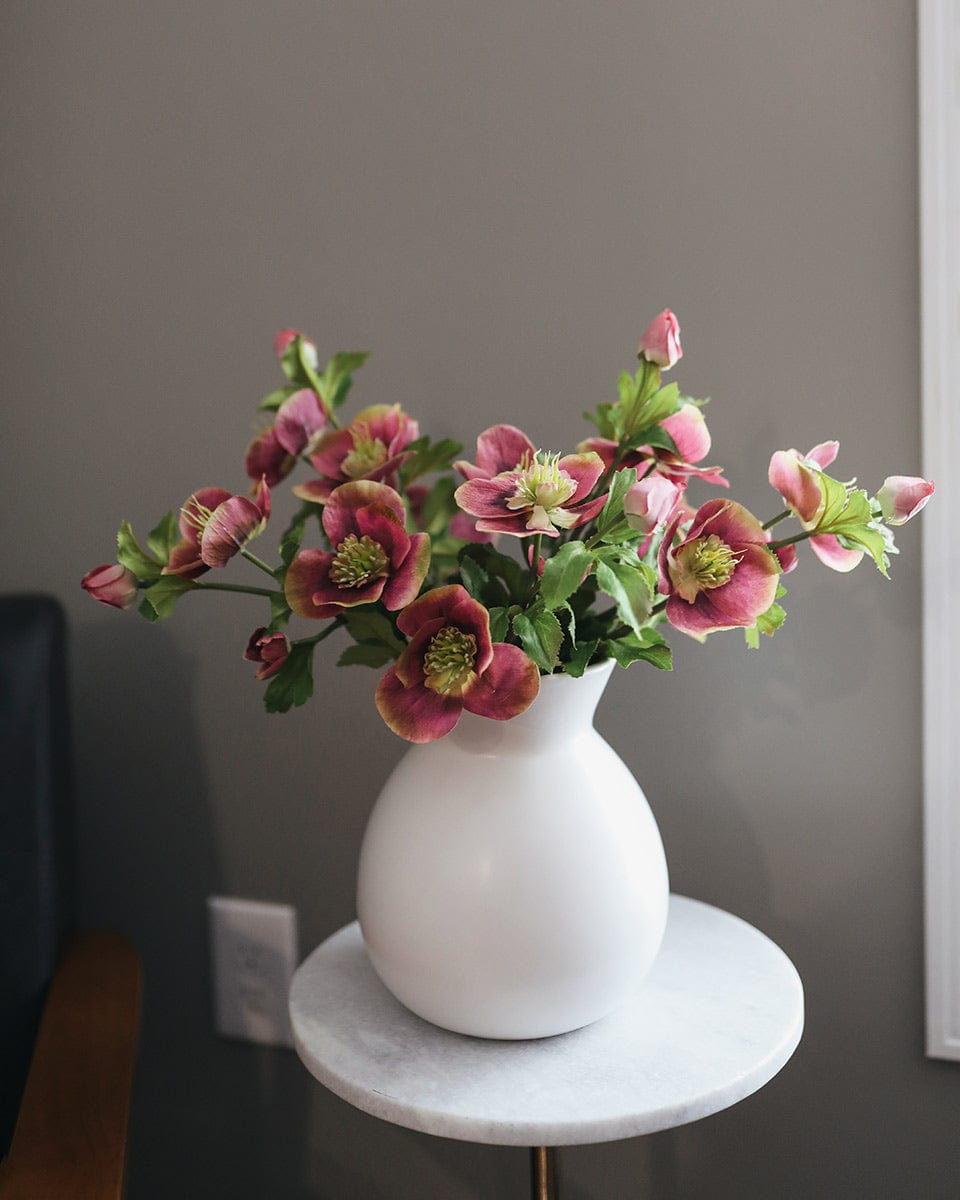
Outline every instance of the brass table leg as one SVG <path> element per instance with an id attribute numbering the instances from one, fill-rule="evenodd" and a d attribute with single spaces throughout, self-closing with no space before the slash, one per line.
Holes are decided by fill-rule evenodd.
<path id="1" fill-rule="evenodd" d="M 531 1200 L 558 1200 L 557 1181 L 557 1152 L 555 1147 L 533 1147 L 530 1152 L 531 1168 Z"/>

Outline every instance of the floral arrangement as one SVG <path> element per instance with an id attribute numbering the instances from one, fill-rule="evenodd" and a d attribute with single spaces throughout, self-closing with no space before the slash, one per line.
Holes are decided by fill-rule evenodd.
<path id="1" fill-rule="evenodd" d="M 797 567 L 797 545 L 807 540 L 815 556 L 832 570 L 849 572 L 867 555 L 885 576 L 894 546 L 892 531 L 924 507 L 935 486 L 919 477 L 889 476 L 875 496 L 826 474 L 840 450 L 836 441 L 773 453 L 767 472 L 781 509 L 765 523 L 723 494 L 694 508 L 686 498 L 689 481 L 727 489 L 721 467 L 702 465 L 712 445 L 700 402 L 661 378 L 682 356 L 677 319 L 664 309 L 640 338 L 636 374 L 620 374 L 617 399 L 584 415 L 597 429 L 570 454 L 545 452 L 514 425 L 494 425 L 479 436 L 473 461 L 465 460 L 459 443 L 421 436 L 416 420 L 396 404 L 365 407 L 346 424 L 339 417 L 366 353 L 338 353 L 321 369 L 315 343 L 290 328 L 275 336 L 275 354 L 288 382 L 259 404 L 269 423 L 245 451 L 248 493 L 203 486 L 160 522 L 141 545 L 127 521 L 119 527 L 117 562 L 90 570 L 81 583 L 93 598 L 123 610 L 135 604 L 148 620 L 164 619 L 186 593 L 226 591 L 262 597 L 270 618 L 251 633 L 243 656 L 256 664 L 268 711 L 283 712 L 312 696 L 314 648 L 340 628 L 352 639 L 338 662 L 385 669 L 376 691 L 376 706 L 390 729 L 411 742 L 429 742 L 451 731 L 463 710 L 502 721 L 523 712 L 536 697 L 542 673 L 581 675 L 590 663 L 612 659 L 625 668 L 638 660 L 669 670 L 672 656 L 664 634 L 672 628 L 701 641 L 713 632 L 740 628 L 753 649 L 784 622 L 782 577 Z M 271 519 L 271 491 L 302 464 L 313 473 L 291 489 L 301 505 L 278 539 L 279 563 L 270 566 L 248 548 Z M 263 577 L 258 586 L 209 578 L 238 558 Z M 294 619 L 309 631 L 294 636 Z"/>

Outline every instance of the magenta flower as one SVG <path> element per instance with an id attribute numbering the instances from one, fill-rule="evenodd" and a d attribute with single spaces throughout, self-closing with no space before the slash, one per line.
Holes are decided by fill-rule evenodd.
<path id="1" fill-rule="evenodd" d="M 923 508 L 934 493 L 935 487 L 934 483 L 919 477 L 889 476 L 884 482 L 876 497 L 884 519 L 889 525 L 898 526 L 903 525 Z"/>
<path id="2" fill-rule="evenodd" d="M 263 480 L 272 488 L 288 476 L 296 464 L 296 458 L 287 452 L 278 440 L 276 430 L 272 426 L 255 437 L 248 447 L 245 456 L 245 469 L 248 476 L 255 481 Z"/>
<path id="3" fill-rule="evenodd" d="M 539 693 L 539 669 L 518 646 L 491 642 L 488 611 L 459 584 L 433 589 L 403 609 L 397 620 L 398 628 L 410 639 L 396 664 L 383 675 L 376 693 L 377 708 L 387 725 L 402 738 L 419 744 L 443 737 L 456 725 L 463 710 L 496 720 L 507 720 L 525 711 Z"/>
<path id="4" fill-rule="evenodd" d="M 626 491 L 623 502 L 624 516 L 631 529 L 645 534 L 653 532 L 658 526 L 670 520 L 682 499 L 683 489 L 666 477 L 654 473 L 640 480 Z"/>
<path id="5" fill-rule="evenodd" d="M 527 435 L 512 425 L 494 425 L 479 435 L 477 441 L 476 464 L 460 459 L 452 465 L 467 479 L 489 479 L 499 474 L 518 469 L 525 458 L 532 458 L 535 453 L 535 447 Z"/>
<path id="6" fill-rule="evenodd" d="M 656 471 L 683 487 L 691 477 L 696 477 L 710 484 L 726 487 L 730 484 L 722 475 L 722 468 L 714 466 L 702 467 L 696 465 L 708 454 L 712 443 L 708 428 L 700 408 L 694 404 L 683 404 L 675 413 L 660 422 L 661 427 L 670 435 L 676 447 L 676 453 L 661 447 L 642 446 L 625 454 L 620 463 L 621 468 L 635 467 L 642 472 L 653 460 Z M 600 455 L 608 469 L 615 463 L 618 444 L 610 439 L 590 438 L 580 444 L 579 450 L 592 450 Z"/>
<path id="7" fill-rule="evenodd" d="M 364 479 L 344 484 L 333 491 L 323 510 L 322 523 L 333 551 L 302 550 L 286 570 L 285 593 L 290 608 L 300 616 L 316 619 L 336 617 L 346 609 L 379 601 L 390 611 L 396 611 L 414 600 L 429 567 L 430 541 L 428 533 L 407 534 L 404 527 L 405 510 L 402 498 L 388 485 Z"/>
<path id="8" fill-rule="evenodd" d="M 647 361 L 652 362 L 664 369 L 672 367 L 683 356 L 679 338 L 680 330 L 676 317 L 669 309 L 665 309 L 653 320 L 641 337 L 638 349 L 638 356 L 642 355 Z"/>
<path id="9" fill-rule="evenodd" d="M 775 452 L 771 458 L 768 470 L 768 480 L 780 494 L 787 507 L 807 530 L 815 529 L 824 514 L 825 498 L 820 479 L 821 474 L 836 458 L 839 451 L 839 441 L 834 440 L 816 445 L 804 456 L 794 449 Z M 863 558 L 863 551 L 844 547 L 834 534 L 815 534 L 809 538 L 811 549 L 824 565 L 840 573 L 852 571 Z M 793 569 L 794 561 L 784 569 Z"/>
<path id="10" fill-rule="evenodd" d="M 138 584 L 136 576 L 127 568 L 118 563 L 102 565 L 94 568 L 83 577 L 81 585 L 90 596 L 102 603 L 121 609 L 127 609 L 133 604 L 137 596 Z"/>
<path id="11" fill-rule="evenodd" d="M 296 457 L 314 447 L 318 435 L 327 424 L 327 416 L 316 393 L 311 388 L 303 388 L 287 397 L 277 411 L 273 427 L 278 442 L 288 454 Z"/>
<path id="12" fill-rule="evenodd" d="M 602 459 L 594 452 L 564 456 L 526 453 L 518 466 L 488 479 L 476 478 L 461 485 L 454 494 L 459 507 L 476 518 L 479 532 L 503 533 L 521 537 L 543 534 L 556 538 L 561 530 L 580 526 L 598 514 L 606 500 L 606 496 L 588 498 L 604 470 Z"/>
<path id="13" fill-rule="evenodd" d="M 290 649 L 289 638 L 282 632 L 267 633 L 266 627 L 259 627 L 251 636 L 243 656 L 245 660 L 256 662 L 262 664 L 254 677 L 259 681 L 265 680 L 278 672 L 289 655 Z"/>
<path id="14" fill-rule="evenodd" d="M 758 617 L 769 609 L 776 597 L 780 568 L 777 558 L 767 547 L 767 536 L 759 521 L 738 503 L 716 499 L 698 508 L 688 532 L 679 545 L 671 546 L 683 514 L 676 514 L 663 540 L 659 555 L 659 591 L 667 595 L 666 616 L 673 626 L 701 640 L 709 633 L 725 629 L 754 626 Z"/>
<path id="15" fill-rule="evenodd" d="M 310 460 L 320 477 L 293 488 L 293 492 L 302 499 L 325 504 L 335 488 L 348 481 L 364 480 L 381 481 L 389 479 L 408 456 L 403 450 L 419 435 L 417 422 L 404 413 L 399 404 L 371 406 L 361 411 L 347 428 L 324 434 L 310 454 Z"/>
<path id="16" fill-rule="evenodd" d="M 179 522 L 181 540 L 172 548 L 168 564 L 163 569 L 163 573 L 193 579 L 211 567 L 221 568 L 253 538 L 263 531 L 270 514 L 270 491 L 263 478 L 257 486 L 253 497 L 234 495 L 224 489 L 213 487 L 204 488 L 192 494 L 182 507 Z"/>

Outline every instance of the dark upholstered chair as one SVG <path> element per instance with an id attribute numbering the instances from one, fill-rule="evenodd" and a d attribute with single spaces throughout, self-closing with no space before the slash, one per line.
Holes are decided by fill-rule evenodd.
<path id="1" fill-rule="evenodd" d="M 112 1200 L 122 1194 L 127 1126 L 139 1021 L 140 964 L 130 943 L 118 933 L 74 933 L 73 834 L 65 656 L 65 622 L 59 603 L 43 595 L 0 596 L 0 1160 L 0 1200 Z"/>

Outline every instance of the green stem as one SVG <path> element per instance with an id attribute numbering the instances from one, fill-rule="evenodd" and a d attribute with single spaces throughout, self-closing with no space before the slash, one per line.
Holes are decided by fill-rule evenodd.
<path id="1" fill-rule="evenodd" d="M 769 530 L 777 524 L 793 515 L 790 510 L 785 510 L 780 513 L 762 525 L 763 530 Z"/>
<path id="2" fill-rule="evenodd" d="M 345 618 L 342 616 L 338 616 L 318 634 L 310 638 L 299 639 L 293 644 L 300 645 L 315 645 L 329 637 L 335 630 L 345 625 Z"/>
<path id="3" fill-rule="evenodd" d="M 768 544 L 768 549 L 775 551 L 780 548 L 798 543 L 811 537 L 817 531 L 803 531 L 791 537 L 773 541 Z"/>
<path id="4" fill-rule="evenodd" d="M 283 594 L 277 590 L 273 590 L 228 583 L 200 583 L 193 580 L 195 588 L 203 590 L 214 590 L 248 594 L 272 598 Z"/>
<path id="5" fill-rule="evenodd" d="M 532 575 L 531 585 L 528 595 L 528 604 L 532 601 L 536 592 L 539 582 L 539 563 L 543 537 L 543 533 L 539 533 L 534 536 L 532 559 L 530 564 Z"/>
<path id="6" fill-rule="evenodd" d="M 276 580 L 277 570 L 272 568 L 245 548 L 240 550 L 240 554 L 246 559 Z"/>

